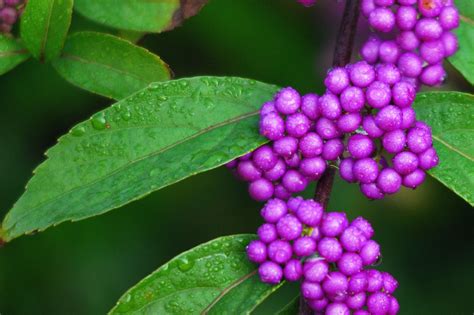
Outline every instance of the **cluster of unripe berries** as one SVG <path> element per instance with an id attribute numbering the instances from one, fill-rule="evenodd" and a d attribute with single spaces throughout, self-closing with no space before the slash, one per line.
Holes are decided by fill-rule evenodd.
<path id="1" fill-rule="evenodd" d="M 458 48 L 458 41 L 452 31 L 459 26 L 460 17 L 457 9 L 454 5 L 453 0 L 362 0 L 361 8 L 362 12 L 368 19 L 370 25 L 376 32 L 389 34 L 388 39 L 382 40 L 378 37 L 374 36 L 369 39 L 362 48 L 361 53 L 362 58 L 370 64 L 385 63 L 393 64 L 397 66 L 402 75 L 402 80 L 406 80 L 418 86 L 422 84 L 433 86 L 439 85 L 444 81 L 446 74 L 442 64 L 444 59 L 454 54 Z"/>
<path id="2" fill-rule="evenodd" d="M 10 33 L 14 25 L 17 21 L 22 11 L 24 6 L 25 0 L 0 0 L 0 33 Z"/>
<path id="3" fill-rule="evenodd" d="M 259 276 L 264 283 L 276 284 L 285 279 L 289 281 L 301 281 L 301 293 L 313 310 L 327 314 L 347 314 L 351 311 L 358 315 L 367 314 L 379 315 L 386 314 L 397 314 L 399 307 L 398 302 L 392 295 L 398 285 L 397 281 L 387 273 L 368 268 L 380 259 L 380 245 L 373 240 L 374 230 L 368 221 L 360 216 L 350 223 L 343 212 L 331 212 L 325 213 L 323 207 L 317 202 L 297 197 L 285 201 L 276 198 L 268 201 L 260 212 L 265 222 L 258 230 L 258 239 L 251 242 L 246 249 L 250 260 L 259 264 Z"/>

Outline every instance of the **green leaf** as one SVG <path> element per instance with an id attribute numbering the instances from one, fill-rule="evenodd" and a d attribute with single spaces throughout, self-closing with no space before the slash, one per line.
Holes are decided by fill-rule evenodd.
<path id="1" fill-rule="evenodd" d="M 461 13 L 461 20 L 459 28 L 455 32 L 458 38 L 459 45 L 459 49 L 457 53 L 448 59 L 451 63 L 470 83 L 474 85 L 474 54 L 472 53 L 474 50 L 474 7 L 472 4 L 472 0 L 456 0 L 456 5 Z"/>
<path id="2" fill-rule="evenodd" d="M 70 25 L 73 5 L 73 0 L 29 0 L 21 19 L 20 32 L 25 45 L 30 51 L 34 57 L 43 61 L 49 61 L 59 56 L 64 45 L 64 43 Z"/>
<path id="3" fill-rule="evenodd" d="M 236 235 L 232 236 L 222 237 L 198 246 L 176 257 L 145 278 L 122 296 L 115 307 L 111 310 L 110 314 L 248 314 L 269 295 L 283 285 L 273 286 L 262 283 L 258 278 L 256 266 L 248 261 L 245 252 L 245 247 L 255 237 L 251 235 Z"/>
<path id="4" fill-rule="evenodd" d="M 147 50 L 118 37 L 102 33 L 88 32 L 82 32 L 74 34 L 67 39 L 62 56 L 53 62 L 53 65 L 60 75 L 73 84 L 87 90 L 110 98 L 121 99 L 151 84 L 149 83 L 169 80 L 171 76 L 169 67 L 157 56 Z"/>
<path id="5" fill-rule="evenodd" d="M 432 128 L 434 145 L 440 158 L 440 164 L 429 173 L 472 205 L 474 206 L 474 123 L 474 96 L 469 94 L 454 92 L 431 92 L 418 95 L 415 104 L 415 109 L 417 113 L 417 118 L 428 123 Z"/>
<path id="6" fill-rule="evenodd" d="M 300 301 L 300 296 L 296 296 L 296 297 L 280 310 L 277 314 L 278 315 L 294 315 L 298 314 Z"/>
<path id="7" fill-rule="evenodd" d="M 37 168 L 24 193 L 8 214 L 3 223 L 3 239 L 7 241 L 29 232 L 41 230 L 68 220 L 75 221 L 100 214 L 121 206 L 188 177 L 217 167 L 260 146 L 267 141 L 258 133 L 258 110 L 262 103 L 272 98 L 277 90 L 276 86 L 239 78 L 197 77 L 153 84 L 131 96 L 96 114 L 89 120 L 77 125 L 66 135 L 60 138 L 57 144 L 46 153 L 48 159 Z"/>
<path id="8" fill-rule="evenodd" d="M 181 24 L 183 20 L 197 14 L 202 7 L 206 4 L 208 0 L 156 0 L 152 1 L 148 0 L 99 0 L 75 0 L 75 8 L 79 13 L 92 20 L 105 25 L 119 29 L 136 31 L 141 32 L 160 32 L 171 29 Z"/>
<path id="9" fill-rule="evenodd" d="M 12 38 L 0 34 L 0 75 L 1 75 L 9 71 L 15 67 L 19 64 L 28 59 L 29 55 L 28 52 L 19 42 Z"/>

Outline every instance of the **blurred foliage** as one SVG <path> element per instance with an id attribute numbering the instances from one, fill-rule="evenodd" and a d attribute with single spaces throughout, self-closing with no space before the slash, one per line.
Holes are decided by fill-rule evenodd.
<path id="1" fill-rule="evenodd" d="M 0 313 L 9 315 L 22 314 L 102 314 L 109 310 L 124 291 L 171 258 L 183 251 L 218 236 L 241 233 L 253 233 L 260 222 L 259 205 L 248 198 L 245 183 L 237 182 L 225 167 L 188 179 L 106 215 L 72 224 L 68 223 L 31 237 L 20 238 L 0 249 Z M 322 77 L 329 67 L 342 3 L 322 0 L 315 10 L 307 10 L 288 0 L 214 0 L 201 13 L 174 31 L 145 37 L 139 43 L 161 56 L 173 69 L 177 77 L 200 75 L 231 75 L 249 77 L 280 85 L 292 85 L 304 92 L 322 92 Z M 468 204 L 437 182 L 430 180 L 417 191 L 404 190 L 396 196 L 380 201 L 370 202 L 361 195 L 357 187 L 337 180 L 329 210 L 347 210 L 351 219 L 361 214 L 371 220 L 377 232 L 375 238 L 383 247 L 384 258 L 380 268 L 395 274 L 401 285 L 396 294 L 402 306 L 401 314 L 469 314 L 473 312 L 472 287 L 474 254 L 472 225 L 474 213 Z M 1 101 L 0 106 L 1 123 L 0 188 L 0 211 L 3 216 L 21 194 L 35 166 L 43 160 L 43 152 L 73 125 L 108 105 L 110 101 L 75 88 L 59 77 L 50 66 L 29 61 L 0 78 Z M 295 296 L 295 287 L 289 285 L 258 309 L 258 314 L 273 314 Z M 445 89 L 469 91 L 469 85 L 452 69 Z M 72 30 L 107 30 L 75 15 Z M 360 26 L 363 32 L 365 26 L 362 20 Z"/>

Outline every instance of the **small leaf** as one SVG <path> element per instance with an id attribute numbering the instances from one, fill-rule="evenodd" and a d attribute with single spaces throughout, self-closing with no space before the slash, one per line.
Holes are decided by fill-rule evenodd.
<path id="1" fill-rule="evenodd" d="M 300 302 L 300 296 L 296 296 L 296 297 L 280 310 L 277 314 L 278 315 L 294 315 L 298 314 Z"/>
<path id="2" fill-rule="evenodd" d="M 153 84 L 131 96 L 96 114 L 89 120 L 78 124 L 66 135 L 60 138 L 57 144 L 46 153 L 48 159 L 37 168 L 24 193 L 3 221 L 1 237 L 7 241 L 29 232 L 41 230 L 68 220 L 75 221 L 107 212 L 188 177 L 217 167 L 258 147 L 267 141 L 258 133 L 258 110 L 262 103 L 272 98 L 277 89 L 276 86 L 239 78 L 197 77 Z"/>
<path id="3" fill-rule="evenodd" d="M 418 119 L 427 122 L 432 128 L 434 145 L 440 158 L 440 164 L 429 173 L 472 205 L 474 206 L 474 123 L 474 96 L 469 94 L 454 92 L 432 92 L 420 94 L 416 99 L 415 108 Z"/>
<path id="4" fill-rule="evenodd" d="M 176 257 L 145 278 L 123 295 L 114 308 L 110 311 L 110 315 L 122 314 L 248 314 L 269 295 L 282 285 L 272 286 L 259 281 L 256 266 L 248 261 L 245 251 L 245 246 L 255 237 L 252 235 L 236 235 L 219 238 L 198 246 Z"/>
<path id="5" fill-rule="evenodd" d="M 79 13 L 92 20 L 105 25 L 119 29 L 136 31 L 141 32 L 154 32 L 156 33 L 171 29 L 182 23 L 184 19 L 188 18 L 198 13 L 201 8 L 206 4 L 208 0 L 123 0 L 119 1 L 113 0 L 75 0 L 75 8 Z"/>
<path id="6" fill-rule="evenodd" d="M 29 55 L 28 52 L 19 42 L 12 38 L 0 34 L 0 75 L 1 75 L 9 71 L 15 67 L 19 64 L 28 59 Z"/>
<path id="7" fill-rule="evenodd" d="M 64 44 L 65 39 L 70 26 L 73 4 L 73 0 L 29 0 L 21 19 L 20 33 L 25 45 L 30 51 L 34 57 L 43 61 L 50 61 L 59 56 Z"/>
<path id="8" fill-rule="evenodd" d="M 62 56 L 53 62 L 53 65 L 60 75 L 70 82 L 84 89 L 110 98 L 121 99 L 147 86 L 152 82 L 156 82 L 169 80 L 171 76 L 169 67 L 159 57 L 144 49 L 118 37 L 102 33 L 88 32 L 81 32 L 74 34 L 67 39 Z"/>
<path id="9" fill-rule="evenodd" d="M 472 0 L 456 0 L 456 5 L 460 11 L 461 17 L 460 26 L 455 32 L 458 38 L 459 48 L 458 52 L 453 56 L 449 58 L 450 63 L 474 86 L 474 54 L 472 53 L 474 50 L 474 7 L 472 4 Z"/>

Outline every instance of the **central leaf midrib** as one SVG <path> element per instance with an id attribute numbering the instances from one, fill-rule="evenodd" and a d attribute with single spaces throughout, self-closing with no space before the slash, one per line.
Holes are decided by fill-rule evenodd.
<path id="1" fill-rule="evenodd" d="M 155 156 L 172 149 L 177 146 L 185 142 L 196 138 L 206 133 L 219 128 L 245 119 L 256 115 L 260 112 L 258 110 L 248 113 L 247 113 L 208 127 L 201 130 L 201 131 L 194 134 L 174 143 L 167 146 L 155 152 L 152 152 L 142 157 L 135 160 L 129 162 L 118 168 L 110 173 L 98 178 L 91 182 L 87 184 L 76 187 L 60 194 L 52 198 L 42 202 L 35 206 L 27 209 L 30 209 L 21 216 L 14 221 L 18 222 L 32 211 L 73 192 L 93 185 L 105 179 L 114 175 L 120 171 L 138 163 L 151 157 Z M 10 226 L 14 226 L 16 223 L 10 224 Z M 5 229 L 8 230 L 8 228 L 4 226 Z M 4 223 L 7 221 L 5 219 Z"/>

